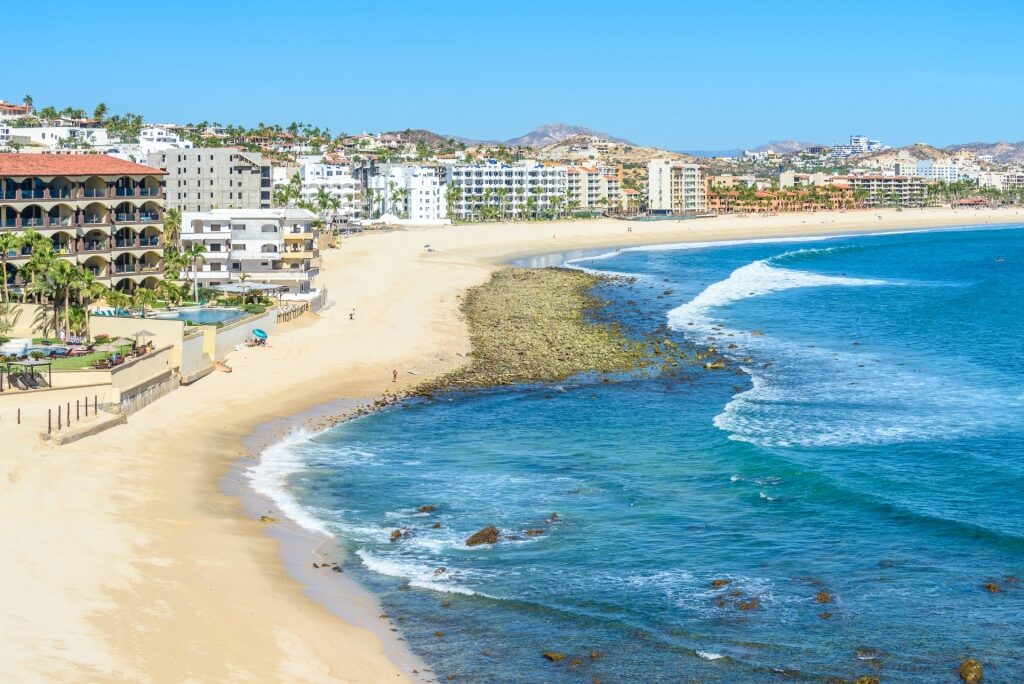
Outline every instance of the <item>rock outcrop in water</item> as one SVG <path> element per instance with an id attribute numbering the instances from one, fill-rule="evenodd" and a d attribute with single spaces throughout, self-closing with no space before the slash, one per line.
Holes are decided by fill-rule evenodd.
<path id="1" fill-rule="evenodd" d="M 499 530 L 493 526 L 488 526 L 478 531 L 472 535 L 466 540 L 465 545 L 470 547 L 485 544 L 495 544 L 499 539 Z"/>
<path id="2" fill-rule="evenodd" d="M 981 684 L 984 679 L 984 669 L 981 663 L 977 660 L 973 658 L 969 658 L 961 663 L 959 670 L 959 675 L 962 681 L 966 684 Z"/>
<path id="3" fill-rule="evenodd" d="M 619 324 L 596 321 L 593 315 L 606 304 L 592 295 L 591 289 L 606 278 L 571 269 L 528 269 L 508 268 L 496 272 L 488 282 L 469 291 L 463 300 L 462 311 L 469 326 L 472 345 L 469 364 L 417 388 L 417 394 L 428 395 L 447 389 L 467 389 L 524 383 L 557 381 L 585 372 L 615 373 L 654 367 L 674 367 L 692 359 L 668 338 L 637 340 L 625 336 Z"/>

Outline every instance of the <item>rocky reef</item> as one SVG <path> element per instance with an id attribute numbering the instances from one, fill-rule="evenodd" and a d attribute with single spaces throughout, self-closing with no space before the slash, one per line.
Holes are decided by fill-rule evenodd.
<path id="1" fill-rule="evenodd" d="M 463 299 L 462 311 L 469 326 L 472 346 L 469 362 L 463 367 L 418 387 L 419 394 L 452 389 L 468 389 L 533 382 L 554 382 L 585 372 L 614 373 L 657 367 L 676 367 L 694 360 L 673 341 L 663 336 L 632 340 L 615 324 L 600 321 L 596 316 L 606 304 L 592 294 L 592 289 L 607 278 L 576 270 L 559 268 L 531 269 L 507 268 L 496 272 L 488 282 L 470 290 Z"/>

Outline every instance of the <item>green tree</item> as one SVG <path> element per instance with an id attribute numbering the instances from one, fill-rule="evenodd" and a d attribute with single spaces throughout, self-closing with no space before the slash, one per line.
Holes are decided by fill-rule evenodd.
<path id="1" fill-rule="evenodd" d="M 140 287 L 132 294 L 132 304 L 134 308 L 139 309 L 145 314 L 147 310 L 155 307 L 158 301 L 157 294 L 154 290 L 144 287 Z"/>
<path id="2" fill-rule="evenodd" d="M 95 107 L 93 114 L 93 118 L 103 122 L 109 112 L 108 106 L 105 103 L 101 102 Z"/>
<path id="3" fill-rule="evenodd" d="M 166 210 L 163 222 L 163 233 L 165 241 L 165 246 L 180 250 L 180 240 L 182 228 L 182 213 L 180 209 L 176 208 L 171 208 Z"/>
<path id="4" fill-rule="evenodd" d="M 9 296 L 8 275 L 8 260 L 11 253 L 16 253 L 20 250 L 23 243 L 22 236 L 9 231 L 0 233 L 0 265 L 2 265 L 3 284 L 2 293 L 3 297 L 2 302 L 6 305 L 10 300 Z"/>
<path id="5" fill-rule="evenodd" d="M 191 268 L 194 298 L 197 303 L 199 302 L 198 283 L 198 264 L 206 261 L 204 254 L 207 252 L 206 247 L 200 243 L 193 243 L 183 254 L 187 262 Z"/>

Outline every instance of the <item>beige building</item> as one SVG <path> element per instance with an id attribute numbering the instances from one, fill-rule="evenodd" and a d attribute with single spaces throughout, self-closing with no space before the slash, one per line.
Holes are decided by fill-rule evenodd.
<path id="1" fill-rule="evenodd" d="M 706 191 L 700 168 L 697 164 L 688 164 L 669 159 L 655 159 L 648 162 L 648 209 L 653 214 L 694 214 L 704 212 L 707 208 Z"/>
<path id="2" fill-rule="evenodd" d="M 50 240 L 58 256 L 94 274 L 99 281 L 115 289 L 131 292 L 140 286 L 153 287 L 163 278 L 162 241 L 164 204 L 163 171 L 104 155 L 11 154 L 0 154 L 0 230 L 23 233 L 30 228 Z M 22 284 L 17 272 L 32 256 L 28 246 L 8 257 L 7 281 L 14 286 Z"/>
<path id="3" fill-rule="evenodd" d="M 191 149 L 169 149 L 151 153 L 147 159 L 149 165 L 166 170 L 166 185 L 167 207 L 190 211 L 208 211 L 212 209 L 250 209 L 271 207 L 273 184 L 271 163 L 258 154 L 235 148 L 195 148 Z"/>
<path id="4" fill-rule="evenodd" d="M 621 182 L 616 168 L 608 166 L 568 166 L 567 171 L 567 199 L 574 210 L 587 211 L 591 210 L 612 211 L 622 208 L 623 202 Z"/>

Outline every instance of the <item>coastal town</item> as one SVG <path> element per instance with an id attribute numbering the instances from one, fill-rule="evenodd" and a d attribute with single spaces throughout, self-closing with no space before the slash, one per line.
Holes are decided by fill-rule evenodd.
<path id="1" fill-rule="evenodd" d="M 612 283 L 630 291 L 621 306 L 632 313 L 643 295 L 664 303 L 680 295 L 666 282 L 559 268 L 584 251 L 595 259 L 656 245 L 784 240 L 1019 223 L 1024 198 L 1024 145 L 892 146 L 859 133 L 832 145 L 782 141 L 747 150 L 675 151 L 641 145 L 584 127 L 550 124 L 510 140 L 475 140 L 421 130 L 345 133 L 308 123 L 240 125 L 215 122 L 153 122 L 139 114 L 43 105 L 28 96 L 0 104 L 0 429 L 13 454 L 6 473 L 12 496 L 0 516 L 33 507 L 32 525 L 0 547 L 13 570 L 10 614 L 19 616 L 13 650 L 0 675 L 39 669 L 49 681 L 475 681 L 456 670 L 434 672 L 399 634 L 414 619 L 385 611 L 344 573 L 360 561 L 326 543 L 328 526 L 309 522 L 281 496 L 289 465 L 265 457 L 276 447 L 414 397 L 425 402 L 444 392 L 547 383 L 546 401 L 572 393 L 560 384 L 570 378 L 651 373 L 676 388 L 705 372 L 736 396 L 749 388 L 741 337 L 712 325 L 699 341 L 680 341 L 661 320 L 640 340 L 627 327 L 594 318 L 609 303 L 593 289 Z M 380 523 L 379 537 L 391 549 L 448 531 L 448 512 L 426 499 Z M 769 600 L 723 575 L 702 585 L 715 619 L 747 621 L 767 613 Z M 582 647 L 534 654 L 543 672 L 595 681 L 617 655 Z M 554 537 L 565 513 L 548 513 L 520 531 L 492 530 L 482 549 Z M 839 628 L 845 606 L 816 584 L 801 603 L 815 628 Z M 437 588 L 458 574 L 436 563 L 402 586 Z M 445 611 L 474 596 L 455 590 L 436 602 Z M 202 644 L 168 663 L 167 642 Z M 1017 580 L 999 576 L 986 593 L 1010 591 Z M 872 664 L 859 656 L 841 672 L 859 675 Z M 60 572 L 63 556 L 76 558 L 73 582 Z M 960 672 L 982 666 L 965 652 Z M 726 659 L 695 652 L 701 666 Z M 854 682 L 879 684 L 873 670 Z M 424 632 L 441 642 L 449 627 Z M 68 520 L 89 520 L 69 535 Z M 47 641 L 56 627 L 68 635 Z"/>

